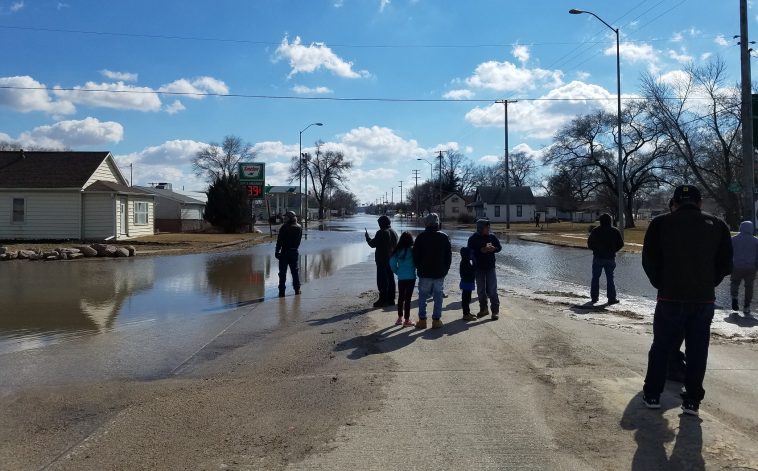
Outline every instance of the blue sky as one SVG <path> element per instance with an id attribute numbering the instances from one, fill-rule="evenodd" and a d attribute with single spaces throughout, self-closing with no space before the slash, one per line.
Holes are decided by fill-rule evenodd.
<path id="1" fill-rule="evenodd" d="M 739 77 L 739 51 L 732 36 L 739 33 L 738 0 L 640 0 L 617 2 L 595 0 L 469 1 L 437 0 L 141 1 L 124 2 L 25 0 L 0 0 L 1 85 L 17 89 L 0 89 L 0 139 L 29 145 L 64 146 L 86 150 L 111 150 L 123 166 L 134 163 L 136 184 L 167 180 L 187 190 L 203 190 L 203 180 L 193 175 L 188 161 L 203 144 L 235 134 L 254 144 L 260 159 L 269 165 L 269 183 L 285 183 L 287 162 L 297 151 L 299 131 L 316 120 L 326 125 L 309 129 L 303 136 L 304 148 L 321 138 L 329 148 L 341 150 L 356 164 L 348 184 L 363 201 L 372 201 L 395 186 L 396 200 L 400 179 L 409 187 L 414 167 L 426 178 L 429 166 L 416 158 L 431 159 L 436 149 L 456 149 L 474 161 L 492 164 L 503 154 L 502 106 L 492 104 L 497 99 L 522 99 L 510 107 L 510 148 L 529 152 L 536 158 L 555 130 L 575 115 L 598 106 L 615 106 L 615 52 L 612 33 L 590 15 L 568 15 L 569 8 L 590 10 L 622 29 L 622 95 L 637 93 L 640 74 L 647 71 L 671 80 L 687 63 L 722 56 L 735 83 Z M 440 99 L 439 102 L 362 102 L 283 100 L 209 96 L 203 94 L 267 95 L 299 97 Z M 751 6 L 751 29 L 758 28 L 757 12 Z M 544 97 L 572 99 L 568 101 L 528 101 Z M 81 89 L 113 90 L 127 93 L 86 92 Z M 459 98 L 479 99 L 485 102 L 463 102 Z"/>

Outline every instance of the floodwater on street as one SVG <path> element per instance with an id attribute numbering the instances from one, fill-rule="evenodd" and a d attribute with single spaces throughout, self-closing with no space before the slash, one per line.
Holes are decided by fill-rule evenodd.
<path id="1" fill-rule="evenodd" d="M 273 242 L 235 252 L 170 256 L 140 257 L 129 259 L 47 263 L 16 262 L 3 264 L 0 273 L 0 354 L 31 349 L 116 330 L 149 321 L 181 322 L 189 318 L 209 316 L 276 296 L 278 264 L 273 255 Z M 498 257 L 501 285 L 515 292 L 528 295 L 564 295 L 581 303 L 588 294 L 591 255 L 589 251 L 525 242 L 512 237 L 503 239 L 504 249 Z M 365 226 L 372 235 L 376 228 L 376 216 L 360 216 L 331 222 L 315 230 L 311 227 L 301 249 L 301 277 L 304 282 L 333 274 L 342 268 L 369 260 L 373 250 L 365 244 L 362 233 Z M 655 291 L 649 284 L 641 266 L 639 254 L 622 253 L 618 256 L 617 283 L 625 307 L 649 316 L 655 299 Z M 455 250 L 451 272 L 457 278 L 457 248 L 466 243 L 469 232 L 449 231 Z M 417 234 L 419 229 L 396 218 L 392 226 L 399 232 L 405 229 Z M 728 302 L 727 282 L 719 287 L 719 303 Z"/>

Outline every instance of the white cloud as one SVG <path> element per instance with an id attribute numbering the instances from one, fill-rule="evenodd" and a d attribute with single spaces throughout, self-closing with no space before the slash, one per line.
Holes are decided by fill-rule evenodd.
<path id="1" fill-rule="evenodd" d="M 620 45 L 620 52 L 621 56 L 624 60 L 632 63 L 641 62 L 655 63 L 658 59 L 655 49 L 649 43 L 642 43 L 622 42 Z M 615 45 L 606 49 L 604 52 L 607 56 L 616 55 L 616 49 Z"/>
<path id="2" fill-rule="evenodd" d="M 66 8 L 70 8 L 71 6 L 70 4 L 62 2 L 58 2 L 57 5 L 57 10 L 61 10 Z"/>
<path id="3" fill-rule="evenodd" d="M 556 88 L 541 97 L 545 100 L 531 101 L 524 101 L 509 106 L 509 128 L 514 131 L 521 132 L 532 138 L 544 139 L 549 138 L 561 127 L 577 115 L 586 113 L 595 109 L 602 108 L 613 111 L 615 107 L 614 95 L 598 85 L 590 84 L 579 81 L 574 81 Z M 469 111 L 465 117 L 468 122 L 477 127 L 502 127 L 504 121 L 503 104 L 493 104 L 485 107 L 477 107 Z"/>
<path id="4" fill-rule="evenodd" d="M 678 43 L 683 41 L 684 37 L 683 33 L 681 32 L 677 32 L 673 34 L 671 39 L 669 40 L 672 42 Z"/>
<path id="5" fill-rule="evenodd" d="M 106 69 L 99 71 L 103 76 L 109 79 L 114 80 L 127 82 L 136 81 L 138 80 L 138 74 L 136 73 L 123 72 L 113 71 Z"/>
<path id="6" fill-rule="evenodd" d="M 524 64 L 529 61 L 530 56 L 529 47 L 525 45 L 515 45 L 512 50 L 513 55 L 520 63 Z"/>
<path id="7" fill-rule="evenodd" d="M 120 142 L 123 138 L 124 130 L 122 124 L 112 121 L 102 122 L 95 118 L 89 117 L 82 120 L 75 120 L 61 121 L 51 125 L 38 126 L 31 131 L 22 133 L 17 140 L 21 145 L 54 148 L 64 148 L 68 147 L 75 148 L 82 147 L 101 146 Z"/>
<path id="8" fill-rule="evenodd" d="M 501 156 L 493 155 L 485 155 L 480 158 L 479 161 L 480 162 L 484 164 L 495 164 L 501 161 Z"/>
<path id="9" fill-rule="evenodd" d="M 196 153 L 206 147 L 208 144 L 202 142 L 191 140 L 171 140 L 156 146 L 150 146 L 140 151 L 116 156 L 125 164 L 136 163 L 153 165 L 164 164 L 179 166 L 189 164 Z"/>
<path id="10" fill-rule="evenodd" d="M 297 85 L 292 88 L 294 93 L 301 94 L 330 94 L 334 91 L 325 86 L 309 87 L 301 85 Z"/>
<path id="11" fill-rule="evenodd" d="M 687 83 L 689 80 L 689 75 L 682 70 L 673 70 L 659 76 L 658 79 L 659 82 L 674 86 L 681 83 Z"/>
<path id="12" fill-rule="evenodd" d="M 668 56 L 672 59 L 680 63 L 685 64 L 692 62 L 695 59 L 690 55 L 683 51 L 681 53 L 674 50 L 668 50 Z"/>
<path id="13" fill-rule="evenodd" d="M 575 74 L 576 79 L 580 81 L 584 81 L 588 80 L 591 76 L 592 75 L 588 72 L 584 71 L 577 71 Z"/>
<path id="14" fill-rule="evenodd" d="M 343 146 L 346 156 L 358 162 L 368 159 L 374 161 L 388 163 L 417 158 L 428 154 L 428 151 L 419 146 L 418 142 L 413 139 L 407 140 L 397 135 L 392 129 L 375 125 L 371 127 L 360 127 L 353 129 L 341 136 L 339 144 Z"/>
<path id="15" fill-rule="evenodd" d="M 723 35 L 719 34 L 714 38 L 714 42 L 718 45 L 724 47 L 729 45 L 728 41 Z"/>
<path id="16" fill-rule="evenodd" d="M 387 6 L 391 3 L 391 0 L 380 0 L 380 4 L 379 8 L 380 12 L 383 12 Z"/>
<path id="17" fill-rule="evenodd" d="M 204 99 L 206 94 L 219 94 L 223 95 L 229 93 L 229 87 L 222 81 L 209 76 L 205 76 L 193 79 L 185 79 L 183 78 L 162 86 L 157 90 L 163 92 L 184 94 L 187 98 L 196 99 Z"/>
<path id="18" fill-rule="evenodd" d="M 169 114 L 175 114 L 186 109 L 186 108 L 183 103 L 179 100 L 175 100 L 172 104 L 168 105 L 165 107 L 165 111 Z"/>
<path id="19" fill-rule="evenodd" d="M 24 8 L 25 4 L 24 1 L 17 1 L 12 4 L 9 8 L 10 12 L 15 13 L 19 11 Z"/>
<path id="20" fill-rule="evenodd" d="M 447 92 L 443 95 L 443 98 L 455 100 L 470 99 L 474 97 L 474 93 L 470 90 L 466 89 L 454 89 L 456 90 L 451 90 Z"/>
<path id="21" fill-rule="evenodd" d="M 267 162 L 271 160 L 283 160 L 289 162 L 290 158 L 298 156 L 299 148 L 298 144 L 289 145 L 285 144 L 280 141 L 265 141 L 253 144 L 252 151 L 256 153 L 258 159 Z"/>
<path id="22" fill-rule="evenodd" d="M 530 158 L 534 160 L 538 160 L 542 157 L 544 153 L 543 149 L 533 149 L 529 144 L 525 143 L 520 143 L 512 148 L 511 151 L 512 153 L 519 152 L 523 153 L 530 157 Z"/>
<path id="23" fill-rule="evenodd" d="M 712 53 L 710 52 L 704 52 L 706 53 L 702 53 L 700 57 L 700 61 L 707 61 L 712 55 Z"/>
<path id="24" fill-rule="evenodd" d="M 284 59 L 288 60 L 291 70 L 289 78 L 299 73 L 312 73 L 322 68 L 330 71 L 335 75 L 345 78 L 356 78 L 367 77 L 371 74 L 364 70 L 358 71 L 353 70 L 353 63 L 344 60 L 338 56 L 328 47 L 323 43 L 312 43 L 307 46 L 303 45 L 299 36 L 296 36 L 294 40 L 290 43 L 287 36 L 285 36 L 276 51 L 274 62 Z"/>
<path id="25" fill-rule="evenodd" d="M 478 65 L 473 75 L 464 80 L 469 86 L 499 91 L 506 91 L 511 92 L 534 89 L 540 86 L 559 86 L 562 82 L 562 72 L 558 70 L 547 70 L 539 68 L 532 69 L 518 66 L 510 62 L 487 61 Z"/>
<path id="26" fill-rule="evenodd" d="M 54 100 L 47 91 L 45 85 L 35 80 L 29 76 L 15 76 L 13 77 L 0 77 L 0 86 L 9 87 L 18 87 L 15 89 L 0 89 L 0 106 L 5 106 L 20 112 L 43 111 L 51 114 L 62 115 L 71 114 L 76 111 L 75 107 L 70 101 L 60 100 Z"/>
<path id="27" fill-rule="evenodd" d="M 102 83 L 88 82 L 83 86 L 76 86 L 71 90 L 64 90 L 56 86 L 53 93 L 58 97 L 78 105 L 117 109 L 134 110 L 147 112 L 152 111 L 160 111 L 162 103 L 157 93 L 152 88 L 128 85 L 123 82 L 109 83 Z"/>

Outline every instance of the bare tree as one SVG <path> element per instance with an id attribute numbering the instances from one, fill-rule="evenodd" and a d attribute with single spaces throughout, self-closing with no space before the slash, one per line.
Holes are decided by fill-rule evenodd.
<path id="1" fill-rule="evenodd" d="M 193 170 L 199 176 L 204 176 L 210 181 L 236 174 L 238 170 L 238 163 L 246 161 L 250 161 L 254 159 L 256 155 L 250 144 L 243 141 L 239 136 L 229 135 L 224 138 L 222 144 L 215 143 L 211 143 L 207 146 L 196 153 L 192 160 Z"/>
<path id="2" fill-rule="evenodd" d="M 301 166 L 302 164 L 307 178 L 311 179 L 313 196 L 316 200 L 319 208 L 319 219 L 323 219 L 328 197 L 331 191 L 344 188 L 350 170 L 354 164 L 347 160 L 342 152 L 334 151 L 320 151 L 323 143 L 319 140 L 316 144 L 317 149 L 314 156 L 307 154 L 303 165 L 296 156 L 291 161 L 289 173 L 290 182 L 299 179 Z"/>
<path id="3" fill-rule="evenodd" d="M 524 152 L 517 152 L 509 153 L 509 169 L 511 186 L 531 186 L 536 185 L 535 176 L 537 168 L 537 164 L 534 159 Z"/>
<path id="4" fill-rule="evenodd" d="M 684 168 L 674 169 L 679 180 L 697 184 L 703 188 L 704 194 L 714 200 L 723 211 L 726 221 L 732 228 L 736 228 L 741 218 L 743 204 L 739 195 L 734 189 L 742 172 L 741 142 L 740 97 L 738 88 L 726 86 L 726 68 L 722 59 L 716 59 L 702 66 L 689 66 L 685 71 L 685 76 L 673 82 L 665 82 L 651 75 L 643 76 L 642 89 L 649 103 L 649 123 L 664 136 L 671 156 Z"/>

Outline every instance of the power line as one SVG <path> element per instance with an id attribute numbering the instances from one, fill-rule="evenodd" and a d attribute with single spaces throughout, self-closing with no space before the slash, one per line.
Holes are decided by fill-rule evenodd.
<path id="1" fill-rule="evenodd" d="M 0 90 L 29 90 L 55 92 L 67 91 L 72 92 L 125 94 L 149 94 L 174 96 L 240 98 L 278 100 L 309 101 L 360 102 L 434 103 L 494 103 L 496 99 L 463 99 L 453 100 L 441 98 L 404 98 L 382 97 L 308 97 L 288 95 L 272 95 L 204 92 L 177 92 L 154 90 L 118 90 L 87 88 L 41 87 L 30 87 L 2 85 Z M 518 97 L 509 99 L 513 101 L 552 102 L 577 101 L 605 101 L 616 100 L 616 97 L 564 97 L 560 98 L 540 97 Z M 622 99 L 628 101 L 645 100 L 645 97 L 622 96 Z M 689 97 L 696 100 L 700 99 L 707 100 L 709 97 Z"/>
<path id="2" fill-rule="evenodd" d="M 229 38 L 157 34 L 120 32 L 96 30 L 84 30 L 44 27 L 5 25 L 0 24 L 0 29 L 22 31 L 73 34 L 151 39 L 230 43 L 266 46 L 279 46 L 281 41 L 270 41 L 235 38 Z M 604 44 L 605 41 L 546 41 L 541 42 L 491 43 L 457 44 L 372 44 L 327 43 L 323 45 L 333 48 L 380 49 L 447 49 L 502 48 L 520 46 L 592 45 Z M 632 42 L 650 42 L 667 41 L 671 38 L 650 38 L 646 39 L 639 39 Z M 716 36 L 711 37 L 691 38 L 703 40 L 716 38 Z"/>

